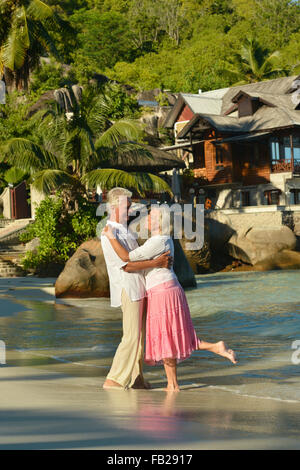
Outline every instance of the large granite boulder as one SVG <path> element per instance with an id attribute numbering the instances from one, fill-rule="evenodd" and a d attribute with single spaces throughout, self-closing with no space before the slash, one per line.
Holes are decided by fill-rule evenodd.
<path id="1" fill-rule="evenodd" d="M 286 269 L 300 269 L 300 253 L 296 251 L 288 250 L 283 250 L 278 253 L 276 253 L 269 257 L 259 262 L 255 265 L 256 270 L 267 271 L 267 270 Z"/>
<path id="2" fill-rule="evenodd" d="M 79 297 L 83 298 L 94 297 L 110 297 L 108 277 L 100 240 L 97 237 L 88 241 L 84 242 L 67 262 L 64 269 L 58 277 L 55 284 L 55 295 L 59 298 L 74 298 Z"/>
<path id="3" fill-rule="evenodd" d="M 226 245 L 228 253 L 233 257 L 247 263 L 254 265 L 277 254 L 283 250 L 294 250 L 296 246 L 296 236 L 290 228 L 286 226 L 277 226 L 271 227 L 251 227 L 240 233 L 235 233 L 231 236 Z"/>
<path id="4" fill-rule="evenodd" d="M 229 240 L 231 236 L 235 233 L 235 230 L 232 228 L 230 220 L 227 215 L 217 211 L 209 211 L 208 209 L 205 219 L 208 226 L 210 245 L 211 249 L 215 251 L 223 251 L 226 244 Z"/>
<path id="5" fill-rule="evenodd" d="M 100 241 L 97 237 L 82 244 L 71 258 L 67 262 L 64 269 L 58 277 L 55 284 L 55 294 L 57 298 L 71 298 L 108 297 L 110 296 L 108 275 Z M 175 252 L 174 269 L 182 286 L 185 287 L 192 287 L 196 286 L 196 281 L 192 270 L 181 246 L 178 240 L 174 241 Z"/>
<path id="6" fill-rule="evenodd" d="M 194 241 L 186 238 L 183 232 L 183 236 L 180 240 L 180 244 L 191 268 L 195 274 L 199 274 L 206 273 L 210 271 L 211 263 L 210 236 L 209 230 L 209 226 L 205 220 L 204 227 L 204 240 L 202 248 L 194 250 L 189 249 L 189 244 Z"/>
<path id="7" fill-rule="evenodd" d="M 182 287 L 196 287 L 196 281 L 192 267 L 191 267 L 183 249 L 179 241 L 180 240 L 174 240 L 174 265 L 173 267 L 177 277 Z"/>

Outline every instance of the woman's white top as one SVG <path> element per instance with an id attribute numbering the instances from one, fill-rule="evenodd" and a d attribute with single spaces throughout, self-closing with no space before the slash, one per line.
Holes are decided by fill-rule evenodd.
<path id="1" fill-rule="evenodd" d="M 174 257 L 174 247 L 173 240 L 169 236 L 159 235 L 155 235 L 147 240 L 143 245 L 129 252 L 129 257 L 130 261 L 141 261 L 156 258 L 165 252 L 170 250 L 170 256 Z M 146 283 L 146 290 L 148 290 L 155 286 L 173 279 L 177 279 L 176 275 L 172 267 L 171 269 L 165 268 L 151 268 L 144 270 Z"/>

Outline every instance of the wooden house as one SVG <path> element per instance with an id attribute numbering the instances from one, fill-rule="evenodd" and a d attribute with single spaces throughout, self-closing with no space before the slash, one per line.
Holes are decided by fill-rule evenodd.
<path id="1" fill-rule="evenodd" d="M 181 93 L 165 121 L 165 127 L 174 129 L 176 145 L 168 148 L 178 151 L 192 169 L 198 181 L 198 185 L 213 202 L 215 208 L 224 208 L 270 204 L 281 205 L 300 204 L 300 88 L 300 77 L 294 76 L 196 94 L 187 94 Z"/>

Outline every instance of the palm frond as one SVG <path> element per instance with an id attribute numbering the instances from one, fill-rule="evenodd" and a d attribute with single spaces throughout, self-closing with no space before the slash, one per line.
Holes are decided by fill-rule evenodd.
<path id="1" fill-rule="evenodd" d="M 88 185 L 89 188 L 93 188 L 100 184 L 101 188 L 109 190 L 117 186 L 130 188 L 138 191 L 139 187 L 138 183 L 135 177 L 132 173 L 128 173 L 122 170 L 119 170 L 110 168 L 108 169 L 99 169 L 93 170 L 85 174 L 82 178 L 82 182 Z"/>
<path id="2" fill-rule="evenodd" d="M 96 139 L 95 146 L 96 148 L 103 147 L 112 147 L 116 145 L 122 141 L 136 141 L 140 140 L 142 133 L 142 128 L 140 124 L 132 120 L 127 120 L 123 119 L 117 121 L 99 137 Z"/>
<path id="3" fill-rule="evenodd" d="M 16 184 L 21 181 L 26 177 L 26 173 L 23 171 L 15 167 L 12 167 L 7 170 L 6 170 L 4 174 L 4 178 L 7 183 Z"/>
<path id="4" fill-rule="evenodd" d="M 80 181 L 73 177 L 65 171 L 54 169 L 45 169 L 35 173 L 33 179 L 32 184 L 35 189 L 40 192 L 45 194 L 49 194 L 53 191 L 59 189 L 62 185 L 75 186 L 80 185 Z"/>
<path id="5" fill-rule="evenodd" d="M 54 42 L 53 38 L 51 36 L 48 32 L 47 27 L 40 21 L 35 21 L 32 19 L 28 18 L 28 22 L 30 33 L 30 42 L 33 46 L 36 43 L 40 44 L 48 53 L 52 54 L 55 58 L 59 58 L 59 54 Z"/>
<path id="6" fill-rule="evenodd" d="M 52 17 L 54 13 L 52 8 L 45 3 L 40 0 L 31 0 L 28 7 L 27 6 L 27 11 L 28 15 L 37 20 L 42 21 L 44 20 Z"/>
<path id="7" fill-rule="evenodd" d="M 85 117 L 90 126 L 95 121 L 101 125 L 101 132 L 107 128 L 109 111 L 109 107 L 107 103 L 107 98 L 99 88 L 98 86 L 94 85 L 90 85 L 83 90 L 80 103 L 80 107 L 81 115 Z"/>
<path id="8" fill-rule="evenodd" d="M 278 65 L 278 63 L 280 56 L 281 55 L 279 51 L 275 51 L 266 57 L 264 62 L 261 67 L 261 71 L 265 74 L 265 73 L 269 73 L 272 69 Z"/>
<path id="9" fill-rule="evenodd" d="M 12 22 L 11 28 L 6 40 L 2 46 L 1 51 L 1 59 L 4 65 L 11 70 L 20 69 L 23 65 L 25 60 L 26 54 L 30 44 L 25 10 L 23 7 L 16 9 Z"/>
<path id="10" fill-rule="evenodd" d="M 0 161 L 5 161 L 14 166 L 22 170 L 31 174 L 48 166 L 56 168 L 58 167 L 58 161 L 56 157 L 41 146 L 25 138 L 12 138 L 1 147 Z"/>
<path id="11" fill-rule="evenodd" d="M 155 175 L 148 173 L 130 173 L 120 170 L 110 168 L 108 169 L 98 169 L 88 172 L 82 179 L 83 183 L 87 184 L 91 189 L 99 185 L 104 189 L 108 190 L 118 186 L 128 188 L 136 191 L 141 196 L 145 196 L 146 192 L 158 193 L 165 192 L 172 194 L 171 188 L 169 186 L 163 179 Z"/>
<path id="12" fill-rule="evenodd" d="M 139 188 L 139 193 L 144 196 L 146 192 L 157 193 L 162 193 L 166 192 L 171 195 L 173 194 L 171 189 L 167 182 L 160 177 L 156 175 L 149 173 L 139 172 L 135 172 L 137 173 L 133 173 L 137 181 Z"/>
<path id="13" fill-rule="evenodd" d="M 66 139 L 63 153 L 66 161 L 68 164 L 74 160 L 78 160 L 79 164 L 79 168 L 84 172 L 89 165 L 89 161 L 93 154 L 96 154 L 95 149 L 91 134 L 87 129 L 78 127 L 68 134 Z"/>

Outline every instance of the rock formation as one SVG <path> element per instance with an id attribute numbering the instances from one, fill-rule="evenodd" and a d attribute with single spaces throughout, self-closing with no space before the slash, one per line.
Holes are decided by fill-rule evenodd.
<path id="1" fill-rule="evenodd" d="M 263 260 L 274 256 L 283 250 L 294 250 L 296 246 L 296 236 L 288 226 L 279 226 L 271 227 L 251 227 L 241 233 L 237 232 L 232 235 L 226 244 L 228 252 L 231 256 L 244 262 L 254 265 Z"/>
<path id="2" fill-rule="evenodd" d="M 58 277 L 55 284 L 55 294 L 57 298 L 69 298 L 110 297 L 108 277 L 100 240 L 97 238 L 84 242 L 67 262 L 64 269 Z M 192 287 L 196 286 L 195 278 L 192 270 L 181 246 L 179 242 L 175 239 L 175 258 L 174 269 L 183 287 Z"/>
<path id="3" fill-rule="evenodd" d="M 256 270 L 265 271 L 269 270 L 284 269 L 300 269 L 300 253 L 295 251 L 285 249 L 281 251 L 270 256 L 259 262 L 254 266 Z"/>
<path id="4" fill-rule="evenodd" d="M 55 295 L 59 298 L 70 298 L 79 297 L 83 298 L 94 297 L 109 297 L 109 285 L 106 267 L 100 240 L 95 238 L 85 242 L 79 247 L 75 253 L 67 262 L 64 269 L 58 277 L 55 284 Z"/>

